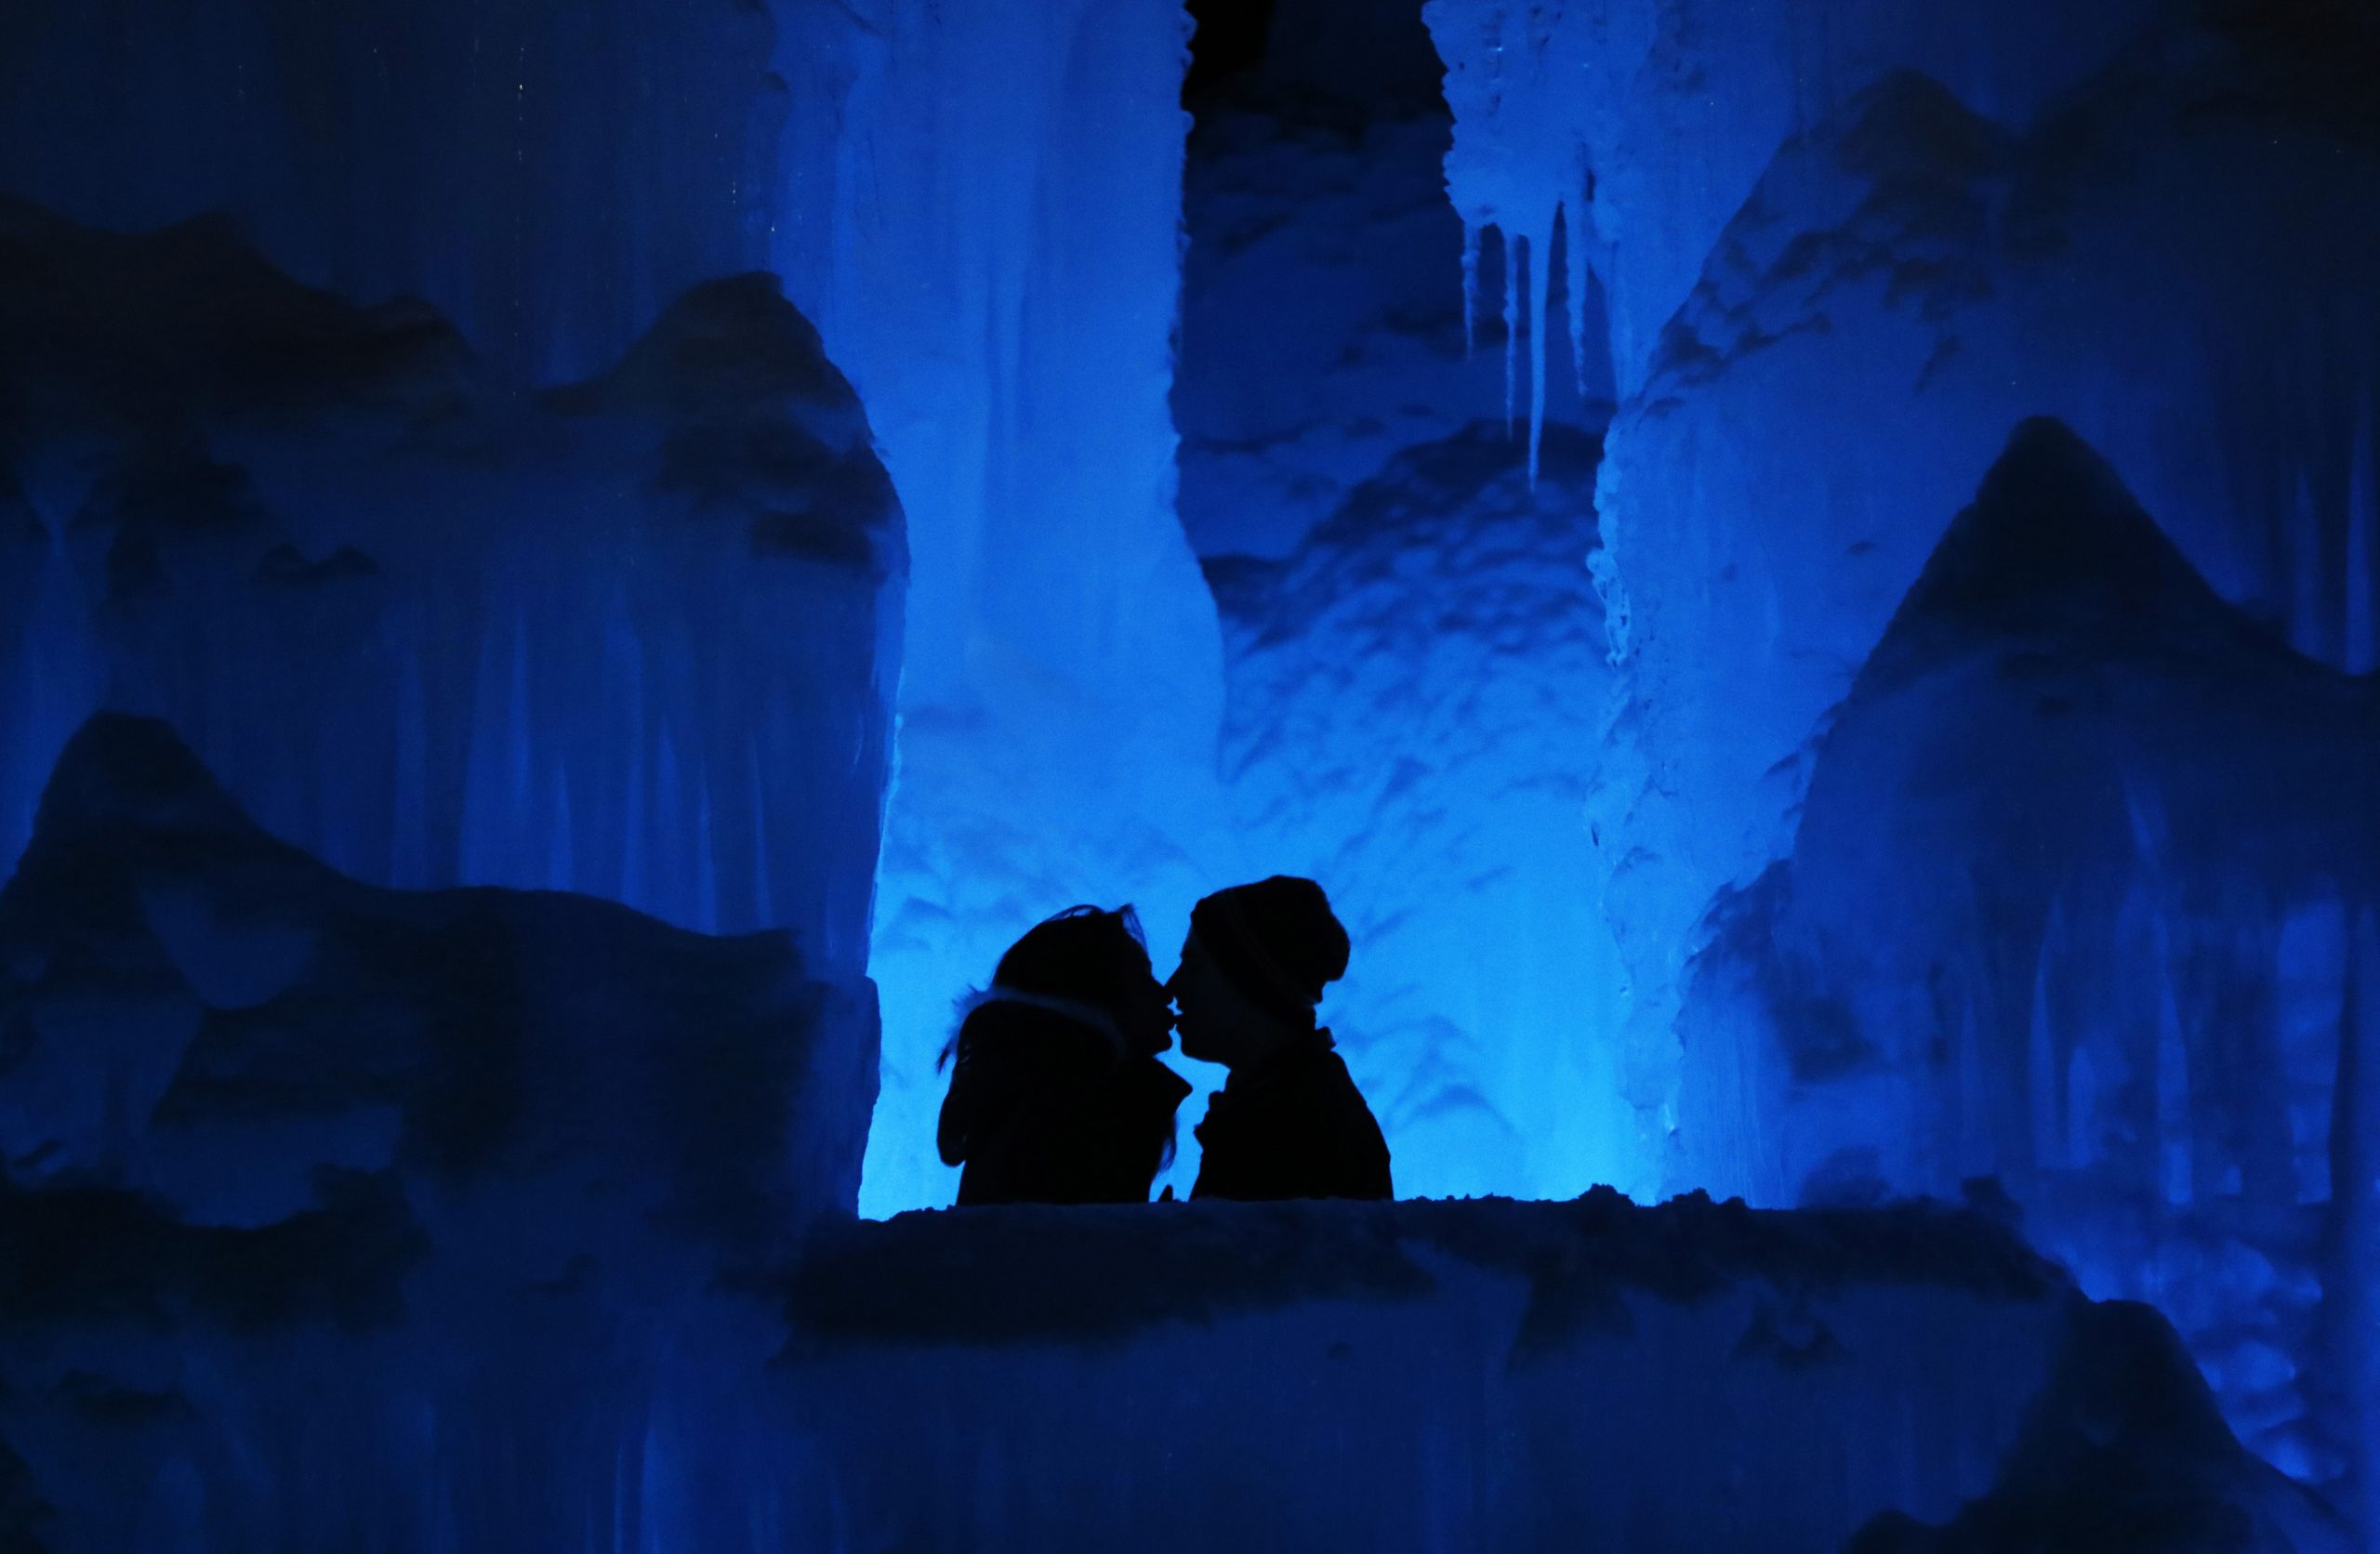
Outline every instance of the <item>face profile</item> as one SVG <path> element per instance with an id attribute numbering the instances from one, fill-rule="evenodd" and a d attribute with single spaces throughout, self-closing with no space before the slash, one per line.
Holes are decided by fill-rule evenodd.
<path id="1" fill-rule="evenodd" d="M 1184 941 L 1179 967 L 1166 988 L 1180 1014 L 1175 1023 L 1183 1055 L 1201 1061 L 1228 1064 L 1235 1050 L 1232 1034 L 1251 1013 L 1194 930 Z"/>
<path id="2" fill-rule="evenodd" d="M 1176 1021 L 1171 994 L 1168 987 L 1158 982 L 1151 971 L 1143 973 L 1142 986 L 1135 988 L 1119 1021 L 1126 1048 L 1132 1052 L 1153 1057 L 1172 1047 Z"/>

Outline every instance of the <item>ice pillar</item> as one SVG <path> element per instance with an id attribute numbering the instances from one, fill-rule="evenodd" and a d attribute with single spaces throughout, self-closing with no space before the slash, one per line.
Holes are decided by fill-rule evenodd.
<path id="1" fill-rule="evenodd" d="M 1030 7 L 958 0 L 936 7 L 870 0 L 848 6 L 780 6 L 779 60 L 791 100 L 774 263 L 860 389 L 910 520 L 913 563 L 897 759 L 871 965 L 885 999 L 885 1080 L 862 1199 L 870 1213 L 946 1200 L 951 1178 L 930 1154 L 940 1050 L 956 994 L 987 979 L 1000 949 L 1041 915 L 1078 901 L 1139 903 L 1166 965 L 1202 876 L 1192 867 L 1212 834 L 1223 672 L 1214 608 L 1174 514 L 1170 383 L 1185 117 L 1177 105 L 1188 26 L 1178 0 L 1071 0 Z"/>

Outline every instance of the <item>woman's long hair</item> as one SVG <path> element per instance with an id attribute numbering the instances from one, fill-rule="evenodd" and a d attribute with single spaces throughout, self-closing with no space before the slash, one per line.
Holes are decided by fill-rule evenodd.
<path id="1" fill-rule="evenodd" d="M 1123 1034 L 1155 973 L 1135 908 L 1128 904 L 1112 911 L 1080 903 L 1055 914 L 1026 932 L 1003 955 L 995 970 L 992 986 L 961 1001 L 962 1019 L 937 1060 L 937 1073 L 953 1061 L 976 1010 L 1003 1001 L 1003 996 L 1078 1019 L 1108 1037 L 1120 1058 L 1128 1049 Z M 1169 1118 L 1157 1169 L 1171 1166 L 1178 1142 Z M 950 1147 L 944 1141 L 944 1158 L 950 1163 Z"/>
<path id="2" fill-rule="evenodd" d="M 1055 914 L 1026 932 L 1000 957 L 990 988 L 963 1001 L 968 1009 L 997 1001 L 1002 993 L 1022 994 L 1040 1004 L 1076 1005 L 1104 1018 L 1108 1034 L 1117 1036 L 1133 1011 L 1135 995 L 1153 979 L 1153 968 L 1136 912 L 1130 903 L 1113 911 L 1080 903 Z M 953 1060 L 964 1023 L 941 1051 L 937 1073 Z"/>

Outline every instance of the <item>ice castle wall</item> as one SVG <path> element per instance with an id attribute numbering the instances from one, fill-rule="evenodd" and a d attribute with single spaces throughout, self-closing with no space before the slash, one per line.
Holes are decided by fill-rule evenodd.
<path id="1" fill-rule="evenodd" d="M 1522 263 L 1548 265 L 1557 215 L 1570 217 L 1573 269 L 1594 267 L 1612 300 L 1612 355 L 1623 391 L 1640 387 L 1669 318 L 1692 292 L 1707 256 L 1784 140 L 1815 124 L 1891 70 L 1914 69 L 1941 80 L 1979 113 L 2014 126 L 2105 62 L 2163 0 L 2118 0 L 2117 4 L 1908 5 L 1893 0 L 1790 0 L 1782 5 L 1738 6 L 1686 0 L 1580 0 L 1523 7 L 1498 0 L 1433 0 L 1423 9 L 1448 69 L 1445 90 L 1458 125 L 1448 164 L 1448 194 L 1474 235 L 1492 225 L 1527 244 Z"/>

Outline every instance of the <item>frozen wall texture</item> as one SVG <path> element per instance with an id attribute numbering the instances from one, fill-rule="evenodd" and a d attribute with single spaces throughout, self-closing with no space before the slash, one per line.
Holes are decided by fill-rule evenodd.
<path id="1" fill-rule="evenodd" d="M 874 1008 L 865 981 L 821 981 L 783 933 L 709 940 L 583 897 L 493 889 L 396 893 L 350 881 L 255 826 L 163 723 L 106 714 L 67 745 L 21 865 L 0 895 L 0 1224 L 10 1250 L 0 1316 L 0 1543 L 53 1554 L 601 1547 L 748 1550 L 800 1546 L 780 1531 L 821 1501 L 760 1386 L 782 1327 L 758 1283 L 821 1218 L 851 1215 L 873 1084 Z"/>
<path id="2" fill-rule="evenodd" d="M 2027 1205 L 2030 1231 L 2098 1294 L 2157 1300 L 2191 1341 L 2244 1441 L 2302 1478 L 2335 1484 L 2365 1476 L 2363 1412 L 2370 1406 L 2368 1072 L 2380 836 L 2367 801 L 2380 759 L 2380 707 L 2373 684 L 2303 658 L 2215 595 L 2096 457 L 2056 422 L 2029 422 L 1933 554 L 1821 741 L 1792 857 L 1720 905 L 1682 1026 L 1687 1073 L 1679 1139 L 1686 1175 L 1766 1201 L 1841 1201 L 1995 1175 Z"/>
<path id="3" fill-rule="evenodd" d="M 11 204 L 0 211 L 0 462 L 17 494 L 11 532 L 24 559 L 0 633 L 13 765 L 0 801 L 0 845 L 13 861 L 45 763 L 78 718 L 101 705 L 167 718 L 265 823 L 361 877 L 409 886 L 495 881 L 597 892 L 697 926 L 788 925 L 818 967 L 861 974 L 887 750 L 903 554 L 900 515 L 855 397 L 768 275 L 719 282 L 688 293 L 603 376 L 527 399 L 491 390 L 455 332 L 418 307 L 363 310 L 291 283 L 216 221 L 118 238 Z"/>
<path id="4" fill-rule="evenodd" d="M 982 1210 L 828 1228 L 795 1280 L 787 1376 L 820 1431 L 844 1537 L 855 1547 L 1213 1549 L 1241 1545 L 1355 1551 L 1626 1549 L 1642 1554 L 1722 1549 L 1899 1551 L 2036 1547 L 2342 1549 L 2351 1547 L 2335 1518 L 2235 1443 L 2165 1323 L 2144 1306 L 2093 1305 L 1998 1228 L 1935 1205 L 1792 1217 L 1691 1199 L 1642 1209 L 1606 1191 L 1569 1204 L 1197 1205 L 1152 1210 Z"/>
<path id="5" fill-rule="evenodd" d="M 1138 902 L 1169 965 L 1195 896 L 1235 872 L 1213 775 L 1223 689 L 1215 611 L 1173 513 L 1173 434 L 1167 406 L 1178 272 L 1186 19 L 1172 0 L 1018 6 L 974 0 L 932 7 L 882 1 L 782 11 L 778 56 L 794 104 L 784 151 L 787 208 L 774 242 L 776 260 L 862 391 L 911 520 L 915 559 L 902 685 L 900 756 L 881 874 L 874 966 L 886 997 L 885 1095 L 866 1197 L 871 1212 L 947 1201 L 956 1181 L 926 1151 L 954 997 L 986 980 L 1005 945 L 1043 915 L 1076 902 Z"/>

